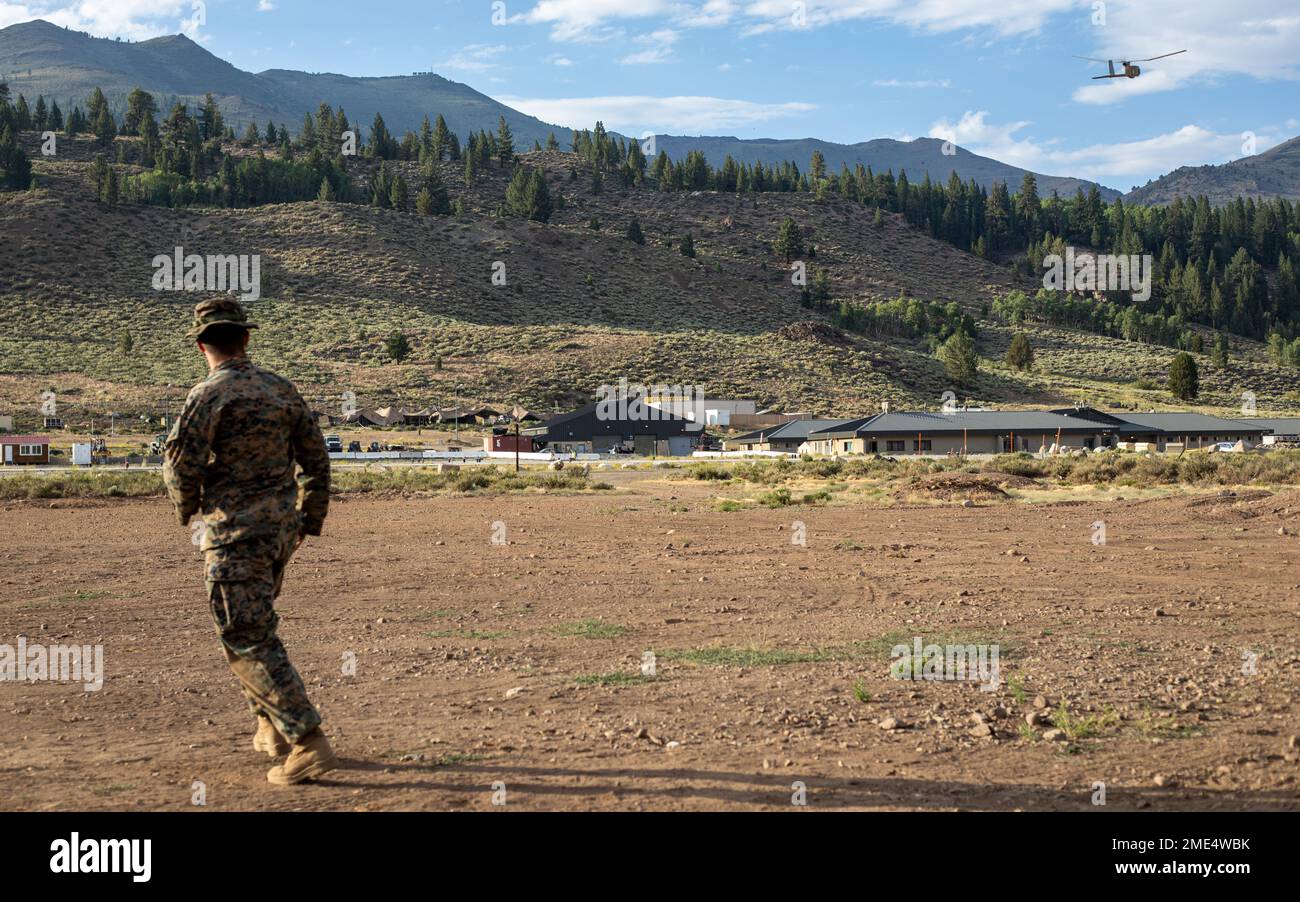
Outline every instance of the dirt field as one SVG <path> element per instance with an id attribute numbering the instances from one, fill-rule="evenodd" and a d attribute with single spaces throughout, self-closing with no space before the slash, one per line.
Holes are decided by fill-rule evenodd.
<path id="1" fill-rule="evenodd" d="M 270 761 L 251 750 L 252 721 L 223 660 L 204 606 L 199 555 L 162 501 L 8 503 L 0 512 L 0 642 L 103 644 L 107 675 L 101 692 L 61 683 L 0 684 L 0 806 L 6 809 L 193 809 L 194 781 L 203 781 L 208 809 L 493 809 L 493 784 L 503 784 L 508 809 L 789 809 L 802 782 L 810 809 L 1091 809 L 1097 782 L 1110 809 L 1298 809 L 1300 493 L 1250 492 L 1042 505 L 843 506 L 716 512 L 707 486 L 621 473 L 616 491 L 588 495 L 337 499 L 324 539 L 312 540 L 292 563 L 281 602 L 282 634 L 347 768 L 321 784 L 277 790 L 263 779 Z M 916 636 L 928 643 L 998 643 L 1004 684 L 990 693 L 971 683 L 893 680 L 889 649 Z M 656 653 L 657 677 L 640 677 L 645 651 Z M 1105 522 L 1106 545 L 1092 542 L 1097 521 Z"/>

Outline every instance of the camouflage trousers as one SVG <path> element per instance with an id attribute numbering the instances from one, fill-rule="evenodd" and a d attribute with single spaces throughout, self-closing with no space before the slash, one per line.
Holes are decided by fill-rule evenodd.
<path id="1" fill-rule="evenodd" d="M 284 570 L 293 553 L 296 537 L 261 537 L 206 551 L 206 581 L 212 614 L 227 659 L 240 684 L 252 714 L 268 718 L 284 738 L 293 743 L 314 730 L 322 720 L 309 700 L 304 685 L 277 635 L 278 617 L 273 608 L 282 586 Z"/>

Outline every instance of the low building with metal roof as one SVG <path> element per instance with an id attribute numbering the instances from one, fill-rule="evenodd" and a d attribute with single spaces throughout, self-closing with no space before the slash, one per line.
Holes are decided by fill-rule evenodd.
<path id="1" fill-rule="evenodd" d="M 1034 452 L 1052 445 L 1092 449 L 1107 446 L 1114 441 L 1115 426 L 1048 411 L 975 411 L 959 409 L 951 412 L 886 412 L 812 434 L 805 450 L 809 453 L 830 455 L 873 454 L 928 454 L 951 455 Z"/>
<path id="2" fill-rule="evenodd" d="M 704 434 L 703 426 L 656 408 L 643 406 L 644 416 L 606 416 L 603 404 L 590 404 L 580 409 L 548 420 L 543 426 L 522 430 L 522 435 L 532 438 L 536 447 L 562 454 L 586 454 L 619 451 L 648 456 L 688 456 L 698 447 Z"/>
<path id="3" fill-rule="evenodd" d="M 1236 421 L 1245 424 L 1250 427 L 1265 430 L 1261 441 L 1265 445 L 1271 445 L 1279 443 L 1300 443 L 1300 418 L 1255 418 L 1236 418 Z"/>
<path id="4" fill-rule="evenodd" d="M 724 441 L 724 449 L 728 451 L 797 453 L 808 440 L 811 433 L 827 429 L 832 429 L 854 421 L 841 419 L 806 419 L 789 422 Z"/>
<path id="5" fill-rule="evenodd" d="M 1113 414 L 1124 422 L 1117 428 L 1120 442 L 1147 443 L 1163 453 L 1171 445 L 1178 445 L 1185 449 L 1195 449 L 1226 442 L 1243 442 L 1248 446 L 1261 445 L 1265 431 L 1264 427 L 1236 420 L 1230 420 L 1199 413 L 1179 412 L 1157 412 L 1139 413 L 1117 412 Z"/>

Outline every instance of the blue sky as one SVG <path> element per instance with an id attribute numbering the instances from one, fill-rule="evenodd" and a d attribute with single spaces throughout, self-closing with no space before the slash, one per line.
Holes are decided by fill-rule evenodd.
<path id="1" fill-rule="evenodd" d="M 378 0 L 361 4 L 336 0 L 208 0 L 202 9 L 178 0 L 0 0 L 0 27 L 39 16 L 99 35 L 141 38 L 182 31 L 243 70 L 286 68 L 372 76 L 434 71 L 549 121 L 583 128 L 598 119 L 624 133 L 724 134 L 742 137 L 816 137 L 848 143 L 875 138 L 941 137 L 988 156 L 1046 173 L 1087 177 L 1124 190 L 1182 165 L 1226 162 L 1300 134 L 1300 10 L 1296 0 L 916 0 Z M 1090 81 L 1103 67 L 1070 56 L 1147 57 L 1184 48 L 1189 53 L 1147 65 L 1139 80 Z"/>

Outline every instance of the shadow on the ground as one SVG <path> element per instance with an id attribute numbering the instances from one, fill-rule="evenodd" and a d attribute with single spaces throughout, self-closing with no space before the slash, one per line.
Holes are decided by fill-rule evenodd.
<path id="1" fill-rule="evenodd" d="M 922 810 L 1094 810 L 1091 786 L 1072 792 L 1032 785 L 931 780 L 908 777 L 831 777 L 801 774 L 798 769 L 751 774 L 690 768 L 598 768 L 521 766 L 475 762 L 451 763 L 391 763 L 345 760 L 343 769 L 318 785 L 404 791 L 436 791 L 477 798 L 491 792 L 493 783 L 503 781 L 510 797 L 527 797 L 542 809 L 551 803 L 573 808 L 573 799 L 588 799 L 595 807 L 607 807 L 611 798 L 620 804 L 657 800 L 715 803 L 717 808 L 793 807 L 794 782 L 804 782 L 808 807 L 823 810 L 906 808 Z M 1108 788 L 1106 810 L 1300 810 L 1300 794 L 1281 790 L 1218 790 L 1195 787 L 1129 787 L 1113 785 Z M 406 778 L 381 784 L 347 781 L 347 772 L 386 772 Z M 429 779 L 411 778 L 418 774 L 429 774 Z"/>

